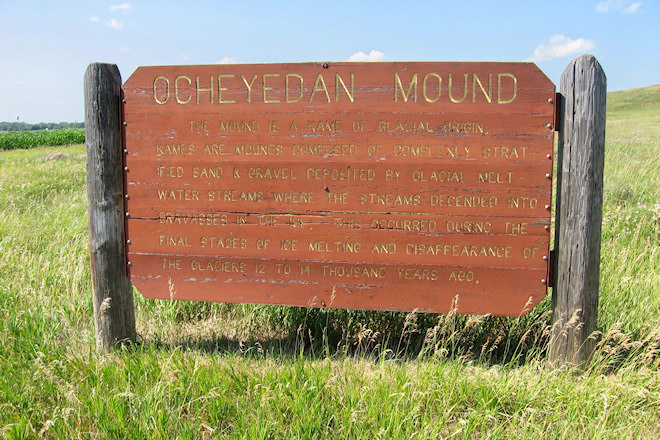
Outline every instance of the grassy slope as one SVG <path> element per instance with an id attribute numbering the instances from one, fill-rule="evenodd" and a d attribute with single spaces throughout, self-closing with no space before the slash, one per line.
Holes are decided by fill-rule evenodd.
<path id="1" fill-rule="evenodd" d="M 608 109 L 604 196 L 604 206 L 603 245 L 601 263 L 602 300 L 600 310 L 601 321 L 607 325 L 624 320 L 624 329 L 631 331 L 645 327 L 658 328 L 660 324 L 660 233 L 660 84 L 650 87 L 608 94 Z"/>
<path id="2" fill-rule="evenodd" d="M 456 319 L 448 315 L 437 318 L 435 337 L 428 340 L 418 358 L 396 356 L 375 346 L 380 340 L 367 328 L 354 327 L 344 340 L 351 350 L 335 352 L 325 344 L 310 344 L 307 331 L 286 338 L 263 317 L 287 309 L 155 301 L 136 296 L 138 330 L 146 344 L 105 357 L 94 352 L 85 207 L 83 147 L 57 148 L 68 156 L 53 156 L 52 148 L 0 153 L 0 437 L 103 438 L 206 438 L 436 438 L 440 437 L 475 438 L 656 438 L 660 436 L 660 381 L 657 343 L 660 337 L 660 268 L 658 262 L 659 202 L 660 87 L 609 94 L 600 328 L 608 335 L 588 373 L 576 376 L 570 372 L 545 369 L 539 351 L 526 354 L 522 364 L 500 363 L 489 367 L 479 353 L 471 359 L 452 356 L 455 340 L 477 330 L 490 335 L 484 353 L 506 344 L 512 328 L 541 338 L 548 317 L 540 312 L 534 320 Z M 411 316 L 397 340 L 405 347 L 417 321 Z M 314 319 L 343 316 L 309 314 Z M 631 352 L 638 354 L 631 360 L 620 360 Z M 646 96 L 643 106 L 636 97 Z"/>

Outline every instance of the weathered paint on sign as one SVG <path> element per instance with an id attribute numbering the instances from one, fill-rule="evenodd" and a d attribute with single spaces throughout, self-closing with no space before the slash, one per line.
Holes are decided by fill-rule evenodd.
<path id="1" fill-rule="evenodd" d="M 212 301 L 261 303 L 325 307 L 445 312 L 456 306 L 459 313 L 524 314 L 545 296 L 548 264 L 555 86 L 534 65 L 526 63 L 312 63 L 306 64 L 140 67 L 124 85 L 126 199 L 129 269 L 132 282 L 146 297 Z"/>

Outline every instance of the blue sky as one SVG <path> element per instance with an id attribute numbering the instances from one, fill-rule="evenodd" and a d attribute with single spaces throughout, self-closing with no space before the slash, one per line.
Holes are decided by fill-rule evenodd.
<path id="1" fill-rule="evenodd" d="M 660 2 L 656 0 L 534 1 L 358 1 L 252 1 L 248 0 L 216 1 L 61 1 L 0 0 L 0 121 L 53 122 L 83 120 L 83 75 L 88 64 L 97 61 L 117 63 L 124 80 L 140 65 L 332 61 L 534 61 L 556 85 L 570 59 L 585 53 L 594 53 L 608 76 L 608 90 L 621 90 L 660 83 Z"/>

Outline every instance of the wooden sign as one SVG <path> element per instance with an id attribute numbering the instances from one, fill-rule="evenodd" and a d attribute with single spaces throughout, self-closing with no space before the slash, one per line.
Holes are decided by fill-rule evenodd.
<path id="1" fill-rule="evenodd" d="M 445 312 L 456 307 L 459 313 L 522 315 L 546 296 L 548 268 L 555 87 L 533 63 L 312 63 L 304 64 L 141 67 L 124 83 L 125 203 L 130 280 L 145 297 L 385 310 Z"/>

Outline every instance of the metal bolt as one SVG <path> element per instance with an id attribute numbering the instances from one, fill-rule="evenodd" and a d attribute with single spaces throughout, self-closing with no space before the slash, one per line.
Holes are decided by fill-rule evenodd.
<path id="1" fill-rule="evenodd" d="M 325 301 L 322 301 L 321 304 L 324 308 L 326 305 Z"/>
<path id="2" fill-rule="evenodd" d="M 123 197 L 128 200 L 129 199 L 129 195 L 127 194 Z"/>
<path id="3" fill-rule="evenodd" d="M 550 210 L 551 206 L 550 208 L 550 205 L 545 205 L 545 209 L 548 210 Z"/>
<path id="4" fill-rule="evenodd" d="M 545 285 L 547 283 L 546 279 L 542 279 L 541 282 L 541 283 Z"/>
<path id="5" fill-rule="evenodd" d="M 122 151 L 126 154 L 128 154 L 128 150 L 126 149 L 125 149 Z"/>
<path id="6" fill-rule="evenodd" d="M 127 122 L 125 120 L 123 123 L 124 126 L 127 126 Z"/>
<path id="7" fill-rule="evenodd" d="M 547 226 L 546 224 L 545 229 L 546 231 L 550 231 L 550 226 Z"/>
<path id="8" fill-rule="evenodd" d="M 124 167 L 124 171 L 128 172 L 129 170 L 129 168 L 128 167 Z"/>
<path id="9" fill-rule="evenodd" d="M 548 103 L 553 104 L 554 102 L 555 101 L 551 98 L 549 98 L 548 101 Z"/>
<path id="10" fill-rule="evenodd" d="M 126 217 L 130 217 L 130 213 L 128 212 L 126 212 L 125 215 Z"/>
<path id="11" fill-rule="evenodd" d="M 546 124 L 546 127 L 549 129 L 553 128 L 552 127 L 552 125 L 553 124 L 550 123 Z"/>
<path id="12" fill-rule="evenodd" d="M 126 243 L 127 244 L 131 244 L 131 240 L 127 240 Z"/>
<path id="13" fill-rule="evenodd" d="M 329 192 L 329 187 L 327 186 L 325 186 L 323 187 L 324 191 Z"/>
<path id="14" fill-rule="evenodd" d="M 543 260 L 546 261 L 548 261 L 548 256 L 543 256 Z"/>
<path id="15" fill-rule="evenodd" d="M 329 64 L 327 63 L 323 63 L 322 66 L 323 68 L 327 69 L 329 66 Z"/>
<path id="16" fill-rule="evenodd" d="M 127 264 L 129 267 L 132 266 L 132 262 L 130 261 L 128 261 Z"/>
<path id="17" fill-rule="evenodd" d="M 547 154 L 546 156 L 548 159 L 552 159 L 552 155 L 551 154 Z"/>
<path id="18" fill-rule="evenodd" d="M 547 173 L 546 173 L 545 177 L 548 179 L 552 178 L 551 177 L 551 174 Z"/>

